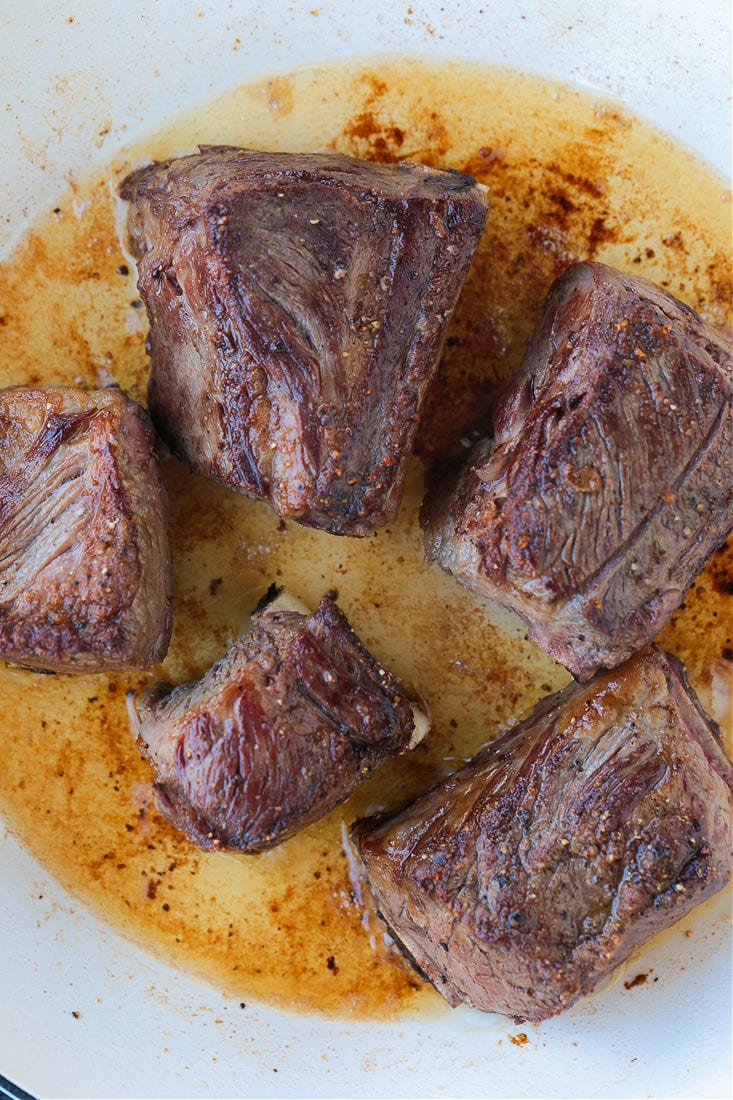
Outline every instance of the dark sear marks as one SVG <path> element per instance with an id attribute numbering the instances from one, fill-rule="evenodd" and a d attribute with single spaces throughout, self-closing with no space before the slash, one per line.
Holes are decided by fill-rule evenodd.
<path id="1" fill-rule="evenodd" d="M 176 629 L 164 675 L 177 682 L 198 676 L 241 630 L 243 614 L 273 575 L 314 602 L 335 575 L 360 635 L 427 695 L 436 721 L 431 736 L 384 768 L 343 808 L 259 859 L 208 859 L 148 807 L 149 772 L 129 736 L 123 689 L 144 686 L 150 676 L 110 678 L 46 677 L 40 692 L 26 674 L 0 667 L 6 736 L 0 793 L 12 827 L 49 870 L 102 916 L 166 959 L 204 974 L 238 1001 L 254 998 L 321 1013 L 389 1017 L 404 1006 L 436 1008 L 411 968 L 385 964 L 372 952 L 340 853 L 342 821 L 400 805 L 455 768 L 544 693 L 562 685 L 565 675 L 492 605 L 423 563 L 415 519 L 421 466 L 413 464 L 399 521 L 376 540 L 330 540 L 313 530 L 282 523 L 261 507 L 167 461 L 163 468 L 171 498 L 178 603 Z M 290 106 L 272 113 L 258 81 L 150 136 L 112 169 L 118 177 L 153 156 L 161 160 L 190 145 L 191 135 L 240 142 L 245 118 L 249 142 L 269 148 L 332 148 L 381 160 L 407 157 L 461 169 L 490 186 L 492 212 L 451 323 L 439 372 L 423 407 L 417 446 L 427 462 L 460 452 L 484 430 L 501 384 L 515 374 L 552 279 L 574 259 L 595 258 L 648 275 L 722 326 L 730 312 L 729 210 L 714 176 L 639 122 L 562 86 L 467 64 L 382 63 L 376 69 L 349 65 L 300 71 L 285 78 Z M 108 174 L 80 185 L 40 222 L 1 271 L 0 368 L 2 384 L 67 382 L 70 368 L 87 388 L 111 377 L 142 400 L 149 370 L 143 350 L 144 322 L 136 290 L 123 274 Z M 716 555 L 663 633 L 667 647 L 685 657 L 695 686 L 718 715 L 729 679 L 732 640 L 724 593 L 731 548 Z M 728 929 L 724 904 L 683 925 L 711 944 Z M 666 948 L 662 981 L 676 982 L 675 948 L 688 946 L 677 934 Z M 409 647 L 399 644 L 405 622 L 409 624 Z M 501 1022 L 485 1020 L 490 1036 Z"/>
<path id="2" fill-rule="evenodd" d="M 172 570 L 167 528 L 167 502 L 153 450 L 153 433 L 147 413 L 115 388 L 90 393 L 72 388 L 42 389 L 18 387 L 0 391 L 0 658 L 46 670 L 88 672 L 147 667 L 165 658 L 172 629 Z"/>
<path id="3" fill-rule="evenodd" d="M 701 568 L 733 527 L 733 433 L 731 348 L 718 332 L 660 287 L 597 263 L 574 264 L 552 287 L 541 322 L 517 376 L 507 388 L 495 411 L 493 435 L 472 450 L 457 478 L 431 494 L 423 509 L 427 554 L 475 591 L 515 609 L 529 624 L 530 637 L 581 679 L 588 679 L 600 668 L 613 667 L 653 639 L 676 610 Z"/>
<path id="4" fill-rule="evenodd" d="M 469 175 L 410 163 L 374 164 L 336 154 L 272 154 L 226 147 L 204 147 L 201 153 L 141 169 L 124 180 L 119 193 L 130 202 L 130 242 L 138 260 L 139 286 L 149 314 L 152 369 L 147 399 L 160 434 L 191 467 L 253 496 L 267 499 L 280 515 L 338 534 L 366 536 L 395 518 L 425 394 L 436 370 L 445 332 L 486 219 L 487 199 Z"/>
<path id="5" fill-rule="evenodd" d="M 252 627 L 199 681 L 175 687 L 161 682 L 148 689 L 137 702 L 138 746 L 154 767 L 156 799 L 161 812 L 199 848 L 228 848 L 243 852 L 260 852 L 272 847 L 323 816 L 353 793 L 386 759 L 416 745 L 427 729 L 428 721 L 403 684 L 370 656 L 329 594 L 312 615 L 286 595 L 272 590 L 269 601 L 256 612 Z"/>
<path id="6" fill-rule="evenodd" d="M 588 686 L 575 684 L 541 701 L 529 717 L 478 755 L 471 763 L 397 814 L 357 821 L 351 830 L 381 914 L 408 952 L 452 1006 L 462 1001 L 485 1010 L 535 1022 L 556 1015 L 592 989 L 649 937 L 671 925 L 726 884 L 732 871 L 733 769 L 719 743 L 717 728 L 702 710 L 678 660 L 653 647 Z"/>

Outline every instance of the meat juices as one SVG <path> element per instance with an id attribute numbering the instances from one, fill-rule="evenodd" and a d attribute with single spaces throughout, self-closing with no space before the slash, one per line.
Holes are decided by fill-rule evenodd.
<path id="1" fill-rule="evenodd" d="M 226 147 L 204 147 L 199 154 L 149 166 L 128 176 L 119 192 L 129 203 L 130 245 L 138 260 L 139 288 L 149 314 L 152 369 L 147 400 L 157 427 L 174 451 L 194 469 L 257 498 L 267 499 L 280 515 L 339 535 L 366 536 L 395 519 L 401 497 L 406 463 L 414 441 L 423 398 L 437 366 L 445 330 L 484 227 L 487 210 L 485 194 L 469 176 L 410 163 L 375 164 L 335 154 L 264 153 Z"/>
<path id="2" fill-rule="evenodd" d="M 702 710 L 679 662 L 654 646 L 589 685 L 574 684 L 541 702 L 529 718 L 492 744 L 463 769 L 393 817 L 359 820 L 351 830 L 379 909 L 405 948 L 452 1006 L 461 1002 L 523 1020 L 539 1021 L 556 1015 L 592 989 L 649 937 L 671 925 L 725 885 L 732 871 L 731 824 L 733 770 L 716 738 L 717 728 Z"/>
<path id="3" fill-rule="evenodd" d="M 432 494 L 423 507 L 427 554 L 464 584 L 518 612 L 528 622 L 530 637 L 583 681 L 602 668 L 612 668 L 652 640 L 673 614 L 702 566 L 733 527 L 733 453 L 731 348 L 712 327 L 658 286 L 593 262 L 571 266 L 551 289 L 539 329 L 531 341 L 517 379 L 508 387 L 495 412 L 494 437 L 477 445 L 454 483 Z"/>
<path id="4" fill-rule="evenodd" d="M 160 811 L 194 843 L 203 849 L 226 848 L 251 853 L 269 849 L 325 815 L 346 798 L 388 758 L 414 746 L 427 729 L 427 720 L 399 680 L 379 665 L 366 650 L 331 597 L 326 595 L 313 615 L 284 593 L 265 605 L 254 615 L 254 624 L 200 680 L 176 687 L 161 682 L 146 691 L 136 703 L 139 749 L 152 763 L 156 777 L 154 788 Z"/>
<path id="5" fill-rule="evenodd" d="M 18 387 L 0 391 L 0 658 L 53 671 L 92 672 L 148 667 L 165 658 L 172 629 L 172 569 L 167 530 L 167 502 L 153 450 L 153 430 L 146 412 L 116 388 L 90 392 L 69 388 L 42 389 Z"/>

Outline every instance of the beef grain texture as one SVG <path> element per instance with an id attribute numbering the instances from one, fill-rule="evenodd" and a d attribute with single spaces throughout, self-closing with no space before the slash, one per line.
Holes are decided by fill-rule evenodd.
<path id="1" fill-rule="evenodd" d="M 161 812 L 195 844 L 204 849 L 220 848 L 252 853 L 269 849 L 318 819 L 348 797 L 386 759 L 412 746 L 416 715 L 405 687 L 370 656 L 328 594 L 313 615 L 291 608 L 291 600 L 281 597 L 257 612 L 252 626 L 200 680 L 175 687 L 162 682 L 148 689 L 137 702 L 138 748 L 154 765 L 156 799 Z"/>
<path id="2" fill-rule="evenodd" d="M 529 718 L 488 747 L 467 766 L 395 816 L 360 820 L 351 829 L 380 912 L 413 958 L 452 1006 L 462 1001 L 481 1009 L 535 1022 L 552 1017 L 589 992 L 646 939 L 682 918 L 697 904 L 723 887 L 731 874 L 731 790 L 733 771 L 716 738 L 717 728 L 703 712 L 676 659 L 650 647 L 614 672 L 601 674 L 591 685 L 574 684 L 541 702 Z"/>
<path id="3" fill-rule="evenodd" d="M 116 388 L 92 392 L 69 388 L 42 389 L 17 387 L 0 391 L 0 658 L 53 671 L 92 672 L 147 667 L 165 658 L 172 629 L 172 568 L 167 529 L 167 501 L 153 449 L 154 433 L 147 413 Z"/>
<path id="4" fill-rule="evenodd" d="M 422 506 L 427 554 L 470 588 L 515 610 L 528 622 L 530 637 L 580 679 L 616 665 L 650 641 L 672 616 L 702 566 L 733 526 L 733 445 L 731 349 L 721 336 L 687 307 L 653 284 L 593 262 L 571 266 L 551 289 L 537 333 L 531 341 L 517 379 L 508 387 L 496 410 L 493 437 L 477 445 L 454 484 L 437 489 Z"/>
<path id="5" fill-rule="evenodd" d="M 194 469 L 257 498 L 267 499 L 280 515 L 338 534 L 365 536 L 394 519 L 399 505 L 407 460 L 413 444 L 423 398 L 437 366 L 444 334 L 486 220 L 487 201 L 472 177 L 404 162 L 396 165 L 374 164 L 335 154 L 271 154 L 226 147 L 204 147 L 200 153 L 144 168 L 125 179 L 119 193 L 130 201 L 129 232 L 150 323 L 149 347 L 152 363 L 148 400 L 156 426 L 175 452 Z"/>

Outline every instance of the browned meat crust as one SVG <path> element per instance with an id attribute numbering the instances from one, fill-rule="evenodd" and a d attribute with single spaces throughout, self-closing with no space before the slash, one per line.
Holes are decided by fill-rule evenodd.
<path id="1" fill-rule="evenodd" d="M 716 738 L 717 728 L 702 711 L 678 661 L 654 647 L 588 685 L 575 684 L 540 703 L 531 716 L 484 751 L 466 767 L 395 816 L 360 820 L 352 832 L 381 913 L 414 959 L 452 1006 L 463 1000 L 481 1009 L 535 1021 L 556 1015 L 593 988 L 647 938 L 671 925 L 726 884 L 732 871 L 731 823 L 733 771 Z"/>
<path id="2" fill-rule="evenodd" d="M 125 179 L 119 193 L 131 202 L 129 221 L 131 246 L 138 259 L 139 285 L 150 318 L 151 373 L 148 402 L 157 427 L 175 452 L 195 469 L 271 504 L 281 515 L 334 533 L 363 536 L 393 520 L 399 506 L 407 458 L 415 437 L 422 400 L 436 368 L 445 331 L 485 223 L 487 202 L 471 177 L 414 164 L 378 165 L 335 154 L 274 154 L 214 146 L 189 156 L 144 168 Z"/>
<path id="3" fill-rule="evenodd" d="M 172 570 L 167 532 L 167 501 L 152 448 L 153 430 L 146 412 L 115 388 L 94 392 L 64 388 L 38 389 L 18 387 L 0 391 L 0 657 L 48 670 L 91 672 L 151 666 L 165 657 L 172 627 Z"/>
<path id="4" fill-rule="evenodd" d="M 552 287 L 538 332 L 530 344 L 521 371 L 500 402 L 495 416 L 494 437 L 477 446 L 454 484 L 431 495 L 423 509 L 427 554 L 473 589 L 514 609 L 527 621 L 532 639 L 582 680 L 601 668 L 614 666 L 648 643 L 669 619 L 703 565 L 733 526 L 733 441 L 731 349 L 715 330 L 661 288 L 596 263 L 573 265 Z"/>
<path id="5" fill-rule="evenodd" d="M 255 853 L 275 846 L 324 815 L 349 796 L 385 759 L 408 748 L 416 728 L 413 707 L 404 685 L 371 657 L 331 598 L 326 595 L 313 615 L 281 607 L 279 600 L 257 613 L 253 627 L 198 681 L 175 687 L 161 682 L 145 692 L 136 704 L 139 721 L 138 746 L 156 770 L 155 792 L 160 810 L 194 843 L 203 848 L 228 848 Z"/>

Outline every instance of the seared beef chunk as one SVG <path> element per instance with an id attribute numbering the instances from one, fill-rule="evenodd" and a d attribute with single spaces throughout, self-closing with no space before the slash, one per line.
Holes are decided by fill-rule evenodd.
<path id="1" fill-rule="evenodd" d="M 701 709 L 678 661 L 653 647 L 587 687 L 576 684 L 541 702 L 529 718 L 483 751 L 473 762 L 393 818 L 357 821 L 352 832 L 381 913 L 412 956 L 452 1006 L 463 1000 L 478 1008 L 536 1022 L 557 1014 L 588 992 L 649 937 L 676 922 L 726 883 L 731 873 L 731 766 L 716 739 L 716 727 Z"/>
<path id="2" fill-rule="evenodd" d="M 167 502 L 153 451 L 153 430 L 146 412 L 116 388 L 93 392 L 67 388 L 38 389 L 18 387 L 0 391 L 0 657 L 42 669 L 87 672 L 147 667 L 163 659 L 169 644 L 172 622 L 172 570 L 167 532 Z"/>
<path id="3" fill-rule="evenodd" d="M 313 615 L 289 597 L 281 595 L 256 613 L 253 627 L 199 680 L 174 688 L 165 682 L 154 685 L 137 701 L 138 747 L 154 766 L 156 799 L 163 814 L 201 848 L 228 848 L 255 853 L 272 847 L 314 822 L 348 797 L 385 759 L 412 746 L 425 731 L 426 721 L 398 679 L 377 664 L 355 635 L 342 612 L 327 594 Z"/>
<path id="4" fill-rule="evenodd" d="M 132 203 L 129 218 L 131 246 L 138 258 L 139 286 L 149 314 L 152 367 L 148 400 L 154 420 L 173 450 L 195 469 L 271 504 L 279 514 L 334 533 L 363 536 L 394 519 L 400 502 L 406 461 L 414 441 L 422 400 L 436 368 L 444 334 L 486 219 L 486 199 L 471 177 L 409 163 L 382 166 L 334 154 L 273 154 L 216 147 L 132 173 L 119 192 Z"/>
<path id="5" fill-rule="evenodd" d="M 733 431 L 731 413 L 731 349 L 715 330 L 661 288 L 598 264 L 584 263 L 572 267 L 553 285 L 538 332 L 529 346 L 522 369 L 496 409 L 493 438 L 476 447 L 455 484 L 434 494 L 422 509 L 428 554 L 469 587 L 515 610 L 528 622 L 532 638 L 580 679 L 588 679 L 600 668 L 612 668 L 651 640 L 670 618 L 701 567 L 733 526 Z"/>

